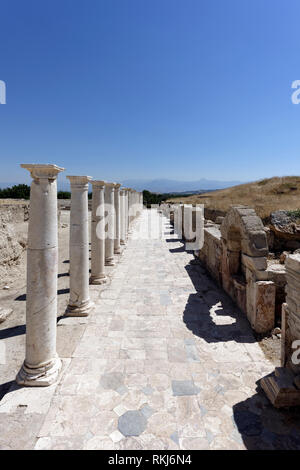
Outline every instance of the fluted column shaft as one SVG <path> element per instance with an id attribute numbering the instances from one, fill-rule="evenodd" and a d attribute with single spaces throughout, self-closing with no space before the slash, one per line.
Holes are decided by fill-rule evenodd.
<path id="1" fill-rule="evenodd" d="M 105 219 L 106 223 L 105 228 L 105 264 L 112 267 L 115 263 L 114 258 L 114 249 L 115 227 L 115 219 L 114 196 L 114 192 L 115 188 L 114 187 L 115 183 L 105 183 Z"/>
<path id="2" fill-rule="evenodd" d="M 29 386 L 48 386 L 56 381 L 61 367 L 61 362 L 56 353 L 57 294 L 58 254 L 57 219 L 57 187 L 56 182 L 57 174 L 64 170 L 54 165 L 22 164 L 22 167 L 29 170 L 33 179 L 30 194 L 30 210 L 28 234 L 27 267 L 26 318 L 26 347 L 25 360 L 16 380 L 18 384 Z"/>
<path id="3" fill-rule="evenodd" d="M 106 282 L 105 265 L 105 203 L 104 198 L 105 182 L 103 181 L 95 180 L 91 182 L 93 188 L 92 197 L 92 209 L 91 232 L 91 271 L 90 284 L 102 284 Z"/>
<path id="4" fill-rule="evenodd" d="M 66 316 L 87 316 L 91 310 L 92 304 L 89 295 L 89 245 L 88 222 L 88 184 L 92 177 L 85 176 L 67 176 L 71 184 L 71 201 L 70 224 L 70 243 L 69 247 L 70 253 L 70 297 L 68 306 L 66 312 Z"/>

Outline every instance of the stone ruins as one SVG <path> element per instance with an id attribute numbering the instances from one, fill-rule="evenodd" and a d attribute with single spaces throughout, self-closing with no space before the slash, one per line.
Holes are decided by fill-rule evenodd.
<path id="1" fill-rule="evenodd" d="M 48 386 L 57 381 L 61 367 L 61 362 L 56 352 L 58 248 L 57 235 L 57 175 L 65 169 L 55 165 L 35 164 L 22 164 L 21 166 L 29 171 L 33 180 L 31 184 L 27 258 L 26 342 L 25 360 L 16 378 L 18 385 L 33 386 Z M 126 234 L 133 220 L 140 214 L 142 205 L 142 194 L 130 188 L 123 189 L 120 194 L 120 184 L 101 181 L 94 181 L 88 176 L 68 176 L 71 187 L 70 237 L 70 299 L 65 315 L 74 317 L 87 316 L 93 307 L 89 297 L 89 282 L 97 284 L 105 282 L 105 265 L 114 265 L 114 254 L 120 253 L 120 234 L 122 233 L 122 242 L 126 243 Z M 88 199 L 88 186 L 91 181 L 93 186 L 92 239 L 91 255 L 93 260 L 90 280 L 89 275 Z M 105 219 L 107 223 L 104 225 L 104 209 L 108 212 Z"/>
<path id="2" fill-rule="evenodd" d="M 229 295 L 247 317 L 255 333 L 269 333 L 275 326 L 276 314 L 281 313 L 281 367 L 276 368 L 275 373 L 261 380 L 261 385 L 268 397 L 275 407 L 300 406 L 300 254 L 291 254 L 286 256 L 285 267 L 266 260 L 269 253 L 267 231 L 262 222 L 253 209 L 245 206 L 233 206 L 224 217 L 219 217 L 216 222 L 204 221 L 204 235 L 201 249 L 196 253 L 200 260 L 210 274 Z M 190 241 L 192 233 L 203 226 L 195 223 L 198 208 L 191 205 L 181 204 L 162 206 L 163 213 L 168 215 L 176 231 L 180 233 L 184 240 Z M 184 218 L 190 214 L 191 227 L 184 223 Z"/>
<path id="3" fill-rule="evenodd" d="M 65 169 L 55 165 L 21 164 L 32 176 L 30 203 L 22 201 L 9 213 L 5 204 L 1 221 L 2 257 L 8 265 L 27 248 L 26 297 L 23 288 L 15 296 L 16 303 L 26 300 L 26 337 L 24 358 L 25 327 L 18 315 L 25 315 L 21 305 L 13 317 L 7 308 L 0 320 L 9 326 L 1 330 L 0 355 L 0 370 L 5 376 L 0 393 L 0 448 L 167 449 L 223 449 L 300 448 L 299 427 L 300 377 L 300 256 L 297 237 L 285 231 L 286 243 L 279 237 L 281 214 L 276 215 L 276 227 L 272 234 L 252 208 L 233 205 L 224 217 L 218 216 L 214 222 L 205 218 L 205 209 L 199 206 L 165 203 L 153 209 L 144 209 L 142 194 L 130 188 L 87 176 L 68 175 L 72 200 L 57 204 L 57 176 Z M 274 330 L 280 331 L 281 350 L 280 361 L 270 360 L 260 344 L 261 339 L 271 338 Z M 21 222 L 15 232 L 8 222 L 15 217 Z M 1 362 L 2 344 L 7 348 L 7 363 Z M 280 256 L 276 258 L 270 250 L 280 247 Z M 21 234 L 25 226 L 28 231 L 27 242 Z M 62 224 L 60 216 L 70 223 Z M 92 199 L 87 198 L 92 187 Z M 59 230 L 64 225 L 64 234 Z"/>

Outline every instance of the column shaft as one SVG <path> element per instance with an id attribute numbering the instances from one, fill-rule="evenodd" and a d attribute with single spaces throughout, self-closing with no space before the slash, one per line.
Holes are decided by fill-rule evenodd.
<path id="1" fill-rule="evenodd" d="M 92 177 L 82 176 L 67 176 L 71 184 L 71 202 L 70 225 L 70 297 L 68 306 L 65 314 L 68 316 L 87 316 L 93 305 L 90 300 L 89 293 L 89 245 L 88 222 L 88 183 Z"/>
<path id="2" fill-rule="evenodd" d="M 115 218 L 115 230 L 114 249 L 114 253 L 118 255 L 121 251 L 120 246 L 120 229 L 121 231 L 120 222 L 120 184 L 115 184 L 114 198 Z"/>
<path id="3" fill-rule="evenodd" d="M 28 234 L 27 267 L 26 321 L 26 349 L 25 360 L 16 380 L 18 384 L 29 386 L 48 386 L 56 381 L 61 367 L 61 362 L 56 353 L 57 294 L 58 254 L 57 219 L 57 189 L 56 180 L 57 174 L 63 170 L 55 165 L 22 164 L 21 166 L 29 170 L 33 179 L 30 195 L 30 212 Z"/>
<path id="4" fill-rule="evenodd" d="M 92 199 L 92 210 L 91 233 L 91 273 L 90 284 L 101 284 L 106 282 L 105 267 L 105 208 L 104 195 L 105 181 L 92 181 L 91 183 L 93 188 Z"/>
<path id="5" fill-rule="evenodd" d="M 106 221 L 105 230 L 105 264 L 112 267 L 115 263 L 114 258 L 114 249 L 115 227 L 115 223 L 114 192 L 114 187 L 115 183 L 106 183 L 105 186 L 105 223 Z"/>
<path id="6" fill-rule="evenodd" d="M 120 192 L 120 244 L 123 245 L 125 244 L 126 236 L 126 226 L 125 219 L 126 215 L 125 208 L 125 199 L 126 191 L 122 190 Z"/>

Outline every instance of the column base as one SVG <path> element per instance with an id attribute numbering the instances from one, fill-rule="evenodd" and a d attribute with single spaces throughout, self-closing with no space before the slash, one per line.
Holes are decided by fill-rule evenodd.
<path id="1" fill-rule="evenodd" d="M 94 305 L 89 299 L 88 301 L 83 303 L 79 306 L 68 305 L 65 312 L 64 316 L 67 317 L 83 317 L 88 316 L 91 310 L 93 309 Z"/>
<path id="2" fill-rule="evenodd" d="M 16 381 L 18 385 L 24 386 L 28 386 L 43 387 L 49 386 L 57 382 L 61 370 L 62 364 L 60 358 L 56 356 L 50 363 L 45 366 L 37 368 L 33 368 L 26 365 L 25 361 L 16 377 Z"/>
<path id="3" fill-rule="evenodd" d="M 93 285 L 99 285 L 103 284 L 107 282 L 107 277 L 108 276 L 104 275 L 102 276 L 96 277 L 98 276 L 92 277 L 91 275 L 89 283 Z"/>
<path id="4" fill-rule="evenodd" d="M 275 408 L 287 407 L 300 405 L 300 383 L 299 376 L 295 376 L 292 371 L 286 368 L 282 367 L 276 367 L 274 372 L 260 380 L 260 384 L 265 393 L 267 397 Z"/>
<path id="5" fill-rule="evenodd" d="M 114 266 L 115 264 L 114 258 L 112 256 L 111 258 L 107 258 L 105 261 L 105 265 L 108 266 Z"/>
<path id="6" fill-rule="evenodd" d="M 125 241 L 124 240 L 120 240 L 120 245 L 125 245 Z"/>
<path id="7" fill-rule="evenodd" d="M 119 248 L 115 248 L 114 251 L 115 254 L 120 254 L 121 252 L 120 246 Z"/>

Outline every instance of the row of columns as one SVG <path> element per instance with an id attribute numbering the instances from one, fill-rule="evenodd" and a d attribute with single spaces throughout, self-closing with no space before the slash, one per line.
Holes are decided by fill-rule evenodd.
<path id="1" fill-rule="evenodd" d="M 35 164 L 21 164 L 23 168 L 29 170 L 32 178 L 30 197 L 30 212 L 28 234 L 27 269 L 26 320 L 26 347 L 25 360 L 16 378 L 17 384 L 31 386 L 48 386 L 56 381 L 61 367 L 61 362 L 56 352 L 57 294 L 58 254 L 57 205 L 57 175 L 65 169 L 55 165 Z M 70 233 L 69 247 L 70 253 L 70 296 L 65 316 L 87 316 L 93 307 L 89 294 L 89 284 L 104 284 L 107 279 L 105 266 L 113 266 L 115 262 L 115 254 L 121 253 L 121 245 L 125 244 L 134 219 L 141 214 L 143 205 L 142 194 L 130 188 L 121 188 L 120 183 L 109 183 L 102 180 L 94 180 L 89 176 L 68 176 L 71 188 Z M 91 247 L 91 273 L 89 276 L 88 190 L 90 182 L 92 186 Z"/>

